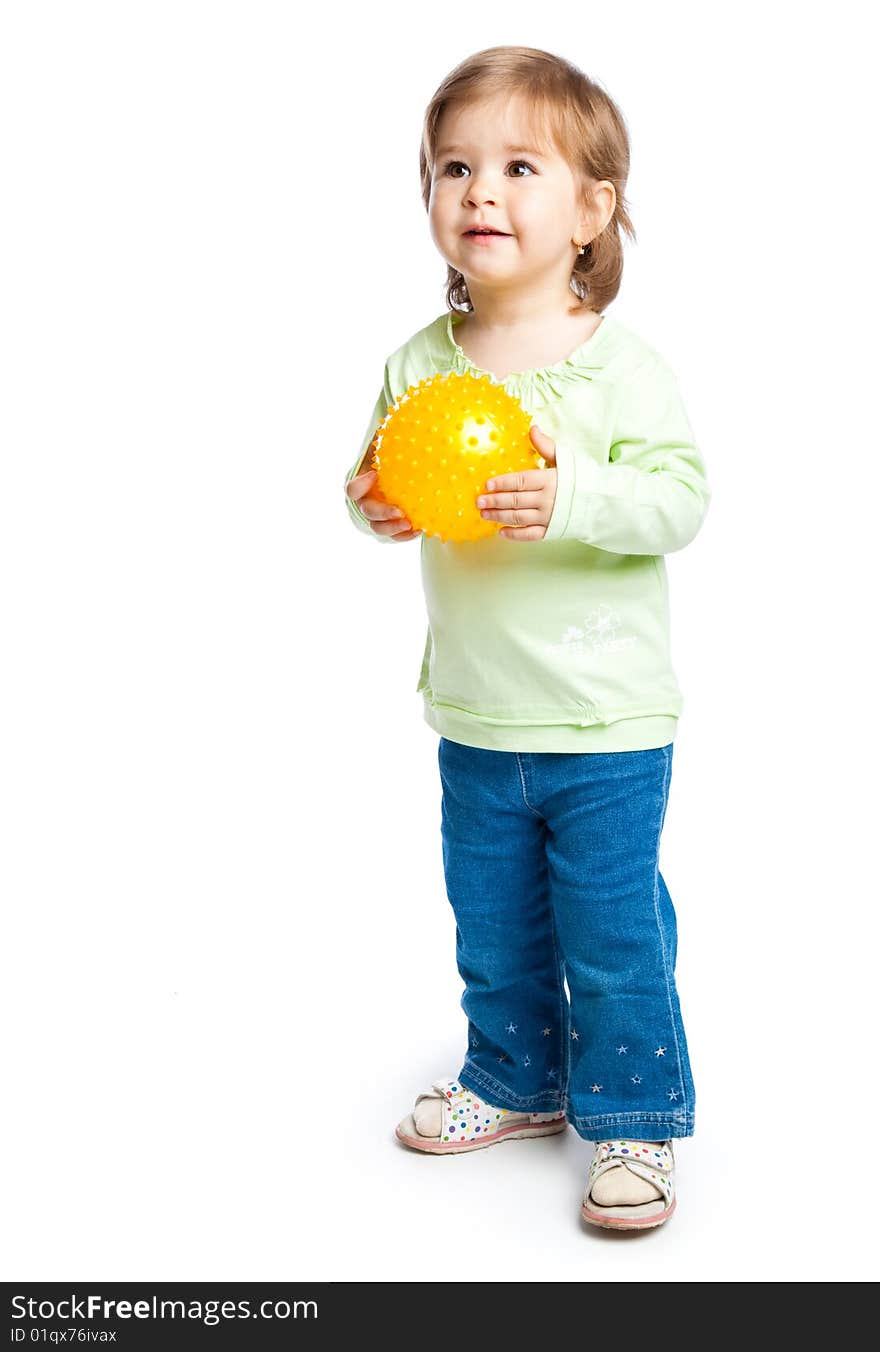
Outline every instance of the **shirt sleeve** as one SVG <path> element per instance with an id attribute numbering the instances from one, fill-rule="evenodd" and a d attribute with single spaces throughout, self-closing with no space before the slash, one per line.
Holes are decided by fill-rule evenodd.
<path id="1" fill-rule="evenodd" d="M 388 366 L 386 362 L 382 389 L 371 414 L 361 443 L 361 447 L 356 460 L 346 474 L 344 488 L 357 474 L 364 456 L 373 439 L 376 429 L 385 416 L 388 410 L 395 402 L 390 389 Z M 393 537 L 389 535 L 380 535 L 373 531 L 368 520 L 346 493 L 345 500 L 352 522 L 361 531 L 380 543 L 393 543 Z"/>
<path id="2" fill-rule="evenodd" d="M 638 369 L 624 388 L 617 403 L 608 463 L 600 464 L 592 455 L 563 439 L 556 442 L 557 491 L 552 513 L 543 540 L 573 539 L 617 554 L 662 555 L 680 550 L 694 539 L 705 517 L 711 496 L 705 465 L 684 408 L 675 374 L 662 358 L 654 357 Z"/>

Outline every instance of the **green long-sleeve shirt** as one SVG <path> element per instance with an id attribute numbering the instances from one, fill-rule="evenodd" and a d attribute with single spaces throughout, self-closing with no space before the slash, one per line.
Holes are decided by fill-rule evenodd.
<path id="1" fill-rule="evenodd" d="M 417 686 L 428 725 L 451 740 L 492 750 L 595 752 L 647 749 L 669 743 L 684 705 L 670 657 L 668 584 L 664 555 L 682 549 L 696 536 L 712 495 L 673 371 L 652 346 L 607 313 L 591 337 L 566 358 L 548 367 L 510 374 L 503 384 L 556 444 L 557 492 L 547 532 L 540 541 L 518 542 L 498 537 L 456 544 L 421 535 L 421 568 L 429 627 Z M 448 311 L 409 338 L 386 362 L 383 385 L 346 484 L 357 472 L 378 424 L 410 385 L 436 373 L 487 374 L 467 357 L 453 337 L 460 315 Z M 383 544 L 355 504 L 345 497 L 354 525 Z"/>

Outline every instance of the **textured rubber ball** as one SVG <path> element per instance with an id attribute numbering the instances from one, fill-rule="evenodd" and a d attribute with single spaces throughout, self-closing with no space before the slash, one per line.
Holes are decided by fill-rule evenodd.
<path id="1" fill-rule="evenodd" d="M 474 541 L 495 535 L 506 523 L 483 519 L 475 499 L 485 492 L 486 481 L 504 474 L 543 467 L 544 462 L 528 437 L 532 419 L 516 398 L 488 376 L 451 373 L 422 379 L 389 408 L 374 437 L 371 467 L 377 472 L 376 495 L 402 510 L 414 529 L 448 542 Z"/>

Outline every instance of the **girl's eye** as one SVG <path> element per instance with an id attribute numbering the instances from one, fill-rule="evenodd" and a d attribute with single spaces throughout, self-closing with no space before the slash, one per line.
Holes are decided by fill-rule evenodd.
<path id="1" fill-rule="evenodd" d="M 449 174 L 450 170 L 457 167 L 468 168 L 462 162 L 452 161 L 445 165 L 444 174 Z M 509 168 L 515 165 L 520 165 L 528 169 L 531 174 L 535 172 L 530 164 L 524 161 L 514 161 L 507 167 Z M 454 174 L 450 176 L 455 178 L 460 176 Z M 515 175 L 515 177 L 522 177 L 522 175 Z"/>

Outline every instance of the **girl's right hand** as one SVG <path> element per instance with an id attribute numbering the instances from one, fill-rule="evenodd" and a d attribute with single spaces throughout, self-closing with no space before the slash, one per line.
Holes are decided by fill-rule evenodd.
<path id="1" fill-rule="evenodd" d="M 421 534 L 421 530 L 413 530 L 410 523 L 400 509 L 388 503 L 382 498 L 370 495 L 375 485 L 377 477 L 375 470 L 369 470 L 350 479 L 346 487 L 346 493 L 368 520 L 371 528 L 378 535 L 391 536 L 394 543 L 412 539 Z"/>

